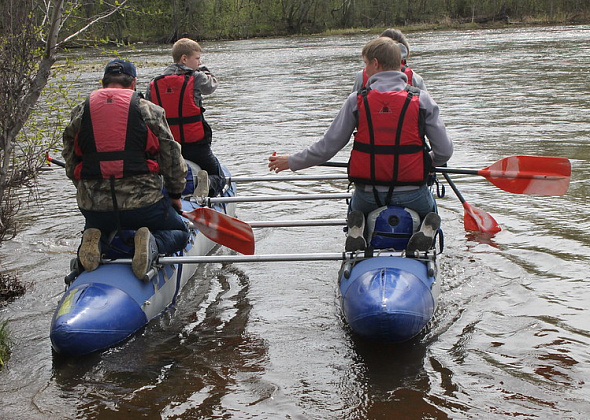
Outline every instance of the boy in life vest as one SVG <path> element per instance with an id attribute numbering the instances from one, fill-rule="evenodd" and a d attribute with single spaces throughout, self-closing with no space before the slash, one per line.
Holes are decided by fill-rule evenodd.
<path id="1" fill-rule="evenodd" d="M 172 55 L 174 62 L 165 69 L 163 74 L 151 80 L 145 97 L 165 109 L 167 119 L 174 137 L 181 145 L 184 158 L 198 165 L 201 170 L 197 174 L 198 183 L 194 195 L 198 197 L 215 196 L 221 193 L 226 183 L 223 171 L 218 160 L 211 150 L 212 131 L 204 116 L 204 109 L 202 105 L 202 96 L 211 94 L 216 90 L 218 83 L 215 77 L 201 62 L 202 47 L 195 41 L 187 38 L 181 38 L 172 46 Z"/>
<path id="2" fill-rule="evenodd" d="M 383 37 L 388 37 L 397 42 L 400 49 L 401 57 L 401 71 L 406 75 L 408 84 L 422 90 L 427 90 L 424 82 L 421 76 L 410 68 L 407 63 L 407 58 L 409 57 L 410 49 L 408 42 L 402 32 L 396 29 L 389 28 L 382 32 L 380 36 Z M 357 73 L 353 87 L 353 92 L 359 90 L 366 85 L 368 78 L 366 71 L 363 69 Z"/>
<path id="3" fill-rule="evenodd" d="M 355 130 L 354 142 L 348 165 L 348 178 L 355 186 L 349 208 L 348 224 L 349 230 L 345 247 L 347 251 L 362 249 L 367 246 L 363 235 L 365 218 L 371 211 L 386 205 L 390 205 L 410 208 L 417 212 L 424 222 L 419 237 L 408 244 L 411 251 L 429 249 L 434 235 L 440 225 L 434 197 L 426 183 L 431 167 L 446 164 L 453 152 L 453 144 L 439 115 L 439 108 L 427 92 L 407 85 L 405 74 L 401 72 L 401 54 L 397 43 L 388 37 L 379 37 L 367 43 L 361 52 L 368 77 L 368 87 L 350 94 L 340 111 L 321 139 L 304 150 L 290 155 L 270 155 L 269 160 L 269 170 L 279 172 L 288 169 L 294 171 L 325 163 L 346 146 Z"/>
<path id="4" fill-rule="evenodd" d="M 98 267 L 102 253 L 108 246 L 108 239 L 111 233 L 124 229 L 135 230 L 134 244 L 135 248 L 132 263 L 133 272 L 139 279 L 146 280 L 146 275 L 159 254 L 169 254 L 184 249 L 189 238 L 189 233 L 186 225 L 175 209 L 181 210 L 180 197 L 186 182 L 187 166 L 181 154 L 180 146 L 174 139 L 166 121 L 163 109 L 146 100 L 135 91 L 136 79 L 136 67 L 128 61 L 116 59 L 107 64 L 102 81 L 102 88 L 91 93 L 85 101 L 74 108 L 71 114 L 71 120 L 63 134 L 63 155 L 66 165 L 66 174 L 73 182 L 77 190 L 77 204 L 86 221 L 81 245 L 78 251 L 79 262 L 86 271 L 92 271 Z M 167 195 L 162 194 L 164 186 Z"/>

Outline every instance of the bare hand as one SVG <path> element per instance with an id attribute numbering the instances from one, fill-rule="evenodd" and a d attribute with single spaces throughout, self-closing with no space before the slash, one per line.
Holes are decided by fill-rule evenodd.
<path id="1" fill-rule="evenodd" d="M 268 166 L 270 171 L 275 171 L 273 172 L 278 173 L 284 170 L 289 169 L 288 159 L 290 155 L 284 155 L 276 156 L 276 152 L 268 158 L 269 162 Z"/>

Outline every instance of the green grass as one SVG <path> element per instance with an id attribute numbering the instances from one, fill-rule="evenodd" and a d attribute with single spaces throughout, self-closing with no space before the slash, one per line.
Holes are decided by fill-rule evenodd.
<path id="1" fill-rule="evenodd" d="M 7 321 L 4 321 L 0 326 L 0 370 L 2 369 L 10 354 L 10 346 L 9 348 L 10 341 L 8 336 Z"/>

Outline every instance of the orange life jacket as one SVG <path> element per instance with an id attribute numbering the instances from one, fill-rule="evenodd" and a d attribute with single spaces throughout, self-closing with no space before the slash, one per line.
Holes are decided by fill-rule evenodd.
<path id="1" fill-rule="evenodd" d="M 164 108 L 166 112 L 166 117 L 175 140 L 181 144 L 202 142 L 203 141 L 210 141 L 210 134 L 204 127 L 204 121 L 203 117 L 204 109 L 196 104 L 194 100 L 194 77 L 190 74 L 172 74 L 159 76 L 150 82 L 150 93 L 152 102 Z"/>
<path id="2" fill-rule="evenodd" d="M 405 90 L 384 92 L 363 88 L 358 96 L 357 103 L 359 121 L 348 166 L 349 180 L 371 185 L 397 186 L 406 185 L 415 185 L 420 186 L 425 184 L 431 167 L 431 160 L 423 132 L 419 104 L 420 89 L 407 86 Z"/>
<path id="3" fill-rule="evenodd" d="M 124 178 L 130 176 L 152 172 L 159 173 L 159 166 L 155 159 L 155 155 L 159 154 L 159 140 L 145 123 L 141 115 L 139 104 L 139 95 L 131 89 L 113 88 L 104 88 L 92 92 L 86 100 L 80 129 L 74 140 L 74 151 L 80 161 L 74 169 L 74 175 L 76 179 Z"/>

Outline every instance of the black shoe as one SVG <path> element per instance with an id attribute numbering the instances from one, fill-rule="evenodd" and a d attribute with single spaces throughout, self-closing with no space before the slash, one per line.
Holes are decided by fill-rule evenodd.
<path id="1" fill-rule="evenodd" d="M 81 264 L 86 271 L 90 272 L 96 269 L 100 263 L 101 257 L 100 241 L 101 235 L 101 230 L 94 228 L 89 228 L 84 231 L 81 245 L 78 251 L 78 257 Z"/>
<path id="2" fill-rule="evenodd" d="M 441 221 L 440 216 L 433 212 L 429 212 L 423 220 L 420 230 L 411 236 L 406 248 L 407 254 L 414 254 L 415 251 L 427 251 L 432 247 L 436 233 L 440 227 Z"/>
<path id="3" fill-rule="evenodd" d="M 345 251 L 350 252 L 366 249 L 366 241 L 364 237 L 365 220 L 364 215 L 361 211 L 353 211 L 348 214 L 347 221 L 348 231 L 345 244 Z"/>
<path id="4" fill-rule="evenodd" d="M 135 249 L 132 261 L 132 268 L 135 275 L 138 279 L 145 281 L 147 273 L 158 258 L 158 248 L 155 239 L 147 227 L 143 227 L 138 229 L 135 235 L 134 240 Z"/>

